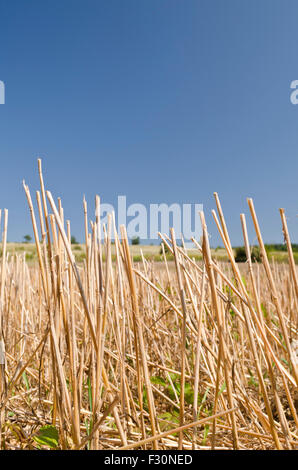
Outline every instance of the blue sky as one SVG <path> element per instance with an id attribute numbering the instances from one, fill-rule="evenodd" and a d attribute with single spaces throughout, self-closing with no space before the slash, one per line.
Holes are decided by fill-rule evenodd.
<path id="1" fill-rule="evenodd" d="M 265 242 L 282 242 L 279 207 L 285 207 L 293 242 L 298 242 L 298 206 L 297 189 L 298 167 L 298 107 L 290 103 L 290 82 L 298 78 L 298 5 L 296 0 L 88 0 L 42 0 L 0 0 L 0 79 L 6 84 L 6 105 L 0 105 L 0 207 L 9 209 L 9 240 L 21 240 L 26 233 L 32 233 L 30 219 L 22 184 L 24 178 L 33 194 L 38 187 L 37 158 L 42 157 L 46 184 L 54 196 L 61 196 L 66 215 L 71 221 L 73 234 L 79 239 L 83 238 L 82 198 L 85 193 L 92 217 L 94 195 L 99 194 L 104 202 L 115 203 L 118 195 L 126 194 L 128 203 L 203 203 L 213 246 L 220 242 L 209 210 L 215 207 L 213 192 L 219 192 L 233 244 L 243 244 L 239 213 L 248 213 L 246 198 L 253 197 Z"/>

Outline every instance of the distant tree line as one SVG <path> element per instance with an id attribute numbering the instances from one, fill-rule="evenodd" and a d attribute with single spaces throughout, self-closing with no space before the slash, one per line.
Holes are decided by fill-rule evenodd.
<path id="1" fill-rule="evenodd" d="M 287 250 L 287 245 L 285 244 L 265 244 L 265 248 L 267 253 L 274 252 L 286 252 Z M 235 261 L 238 262 L 246 262 L 247 258 L 246 257 L 246 253 L 245 249 L 242 245 L 241 247 L 236 247 L 234 248 L 235 254 Z M 249 248 L 251 249 L 251 256 L 252 262 L 261 262 L 261 257 L 260 250 L 259 246 L 253 246 Z M 298 252 L 298 244 L 292 244 L 292 249 L 294 253 Z"/>
<path id="2" fill-rule="evenodd" d="M 287 251 L 287 245 L 285 244 L 265 244 L 265 247 L 268 252 L 273 251 Z M 293 252 L 298 252 L 298 244 L 292 243 L 292 248 Z"/>
<path id="3" fill-rule="evenodd" d="M 236 247 L 234 248 L 235 254 L 235 261 L 238 262 L 246 262 L 247 260 L 245 247 Z M 252 246 L 254 247 L 250 247 L 251 257 L 252 262 L 259 262 L 261 261 L 260 250 L 258 246 Z"/>

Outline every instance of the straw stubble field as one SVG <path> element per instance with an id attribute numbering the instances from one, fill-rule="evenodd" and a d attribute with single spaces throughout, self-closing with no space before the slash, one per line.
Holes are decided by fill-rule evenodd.
<path id="1" fill-rule="evenodd" d="M 109 215 L 107 227 L 100 227 L 99 215 L 100 199 L 96 196 L 96 220 L 88 222 L 87 203 L 83 202 L 86 240 L 84 261 L 77 264 L 73 251 L 70 222 L 65 219 L 61 200 L 56 204 L 50 192 L 45 188 L 39 159 L 40 190 L 36 192 L 36 203 L 34 207 L 28 186 L 23 183 L 33 226 L 38 263 L 30 263 L 22 252 L 7 253 L 7 233 L 8 213 L 4 209 L 0 287 L 1 334 L 0 339 L 0 413 L 1 449 L 198 449 L 297 449 L 298 361 L 298 279 L 284 212 L 280 210 L 282 228 L 288 249 L 288 264 L 269 263 L 252 199 L 248 204 L 260 248 L 262 263 L 252 263 L 245 216 L 240 215 L 247 262 L 241 265 L 236 263 L 219 198 L 215 192 L 216 211 L 212 213 L 230 262 L 217 261 L 211 253 L 204 213 L 200 213 L 203 230 L 202 240 L 193 241 L 202 259 L 193 258 L 183 247 L 177 245 L 174 231 L 160 236 L 163 243 L 162 264 L 142 258 L 137 262 L 133 261 L 124 226 L 116 238 L 112 254 L 111 231 L 115 224 L 113 216 Z M 165 251 L 172 253 L 174 263 L 170 267 Z M 104 242 L 101 242 L 100 229 L 104 231 Z"/>

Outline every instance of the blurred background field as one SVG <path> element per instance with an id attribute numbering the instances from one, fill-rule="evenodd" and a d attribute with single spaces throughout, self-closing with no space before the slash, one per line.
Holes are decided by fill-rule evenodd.
<path id="1" fill-rule="evenodd" d="M 139 244 L 137 245 L 131 244 L 130 247 L 131 254 L 134 262 L 142 261 L 142 253 L 146 260 L 159 262 L 163 261 L 163 257 L 160 245 L 145 245 Z M 10 254 L 18 253 L 19 254 L 23 252 L 25 255 L 26 261 L 34 263 L 37 259 L 36 247 L 34 243 L 18 243 L 12 242 L 7 244 L 7 252 Z M 269 260 L 273 262 L 282 263 L 288 263 L 288 258 L 286 249 L 286 245 L 277 244 L 265 245 Z M 86 257 L 86 252 L 85 245 L 80 243 L 72 243 L 73 252 L 78 263 L 82 263 Z M 228 261 L 228 257 L 224 248 L 222 247 L 211 248 L 211 251 L 213 258 L 219 261 Z M 235 247 L 234 250 L 237 262 L 245 262 L 246 260 L 244 252 L 244 247 Z M 187 255 L 196 260 L 201 260 L 202 258 L 201 254 L 195 249 L 187 249 Z M 292 244 L 293 253 L 296 265 L 298 263 L 298 245 Z M 173 257 L 171 253 L 166 253 L 167 261 L 173 261 Z M 115 248 L 112 244 L 112 260 L 115 260 Z M 257 247 L 254 248 L 258 251 Z"/>

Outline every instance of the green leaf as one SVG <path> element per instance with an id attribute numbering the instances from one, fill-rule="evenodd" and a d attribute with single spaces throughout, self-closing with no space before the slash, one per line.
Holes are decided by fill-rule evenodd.
<path id="1" fill-rule="evenodd" d="M 174 413 L 166 412 L 159 415 L 158 418 L 162 420 L 168 421 L 169 422 L 163 422 L 161 421 L 159 424 L 161 432 L 169 430 L 173 428 L 173 425 L 175 428 L 178 423 L 179 425 L 179 416 L 177 413 L 173 412 Z M 177 434 L 172 434 L 175 436 L 177 436 Z"/>
<path id="2" fill-rule="evenodd" d="M 56 427 L 51 425 L 49 425 L 41 427 L 37 435 L 32 438 L 39 444 L 42 445 L 47 446 L 53 449 L 57 448 L 59 443 L 59 435 L 58 431 Z"/>
<path id="3" fill-rule="evenodd" d="M 178 397 L 180 397 L 180 384 L 179 382 L 180 378 L 177 374 L 171 373 L 169 373 L 169 375 L 172 381 L 173 385 L 172 387 L 170 380 L 167 377 L 168 382 L 166 391 L 167 391 L 167 395 L 173 400 L 176 398 L 175 391 L 176 391 Z"/>
<path id="4" fill-rule="evenodd" d="M 198 417 L 204 404 L 205 403 L 208 396 L 208 394 L 210 389 L 208 386 L 207 388 L 202 399 L 200 406 L 198 410 L 198 412 L 197 417 Z"/>
<path id="5" fill-rule="evenodd" d="M 248 381 L 248 384 L 257 388 L 258 387 L 258 383 L 255 379 L 255 378 L 252 373 L 252 372 L 248 367 L 248 370 L 250 377 Z"/>
<path id="6" fill-rule="evenodd" d="M 87 434 L 89 436 L 91 432 L 92 426 L 92 421 L 93 423 L 92 417 L 90 420 L 86 419 L 85 420 L 84 422 Z M 89 439 L 87 446 L 88 450 L 90 450 L 90 441 Z"/>
<path id="7" fill-rule="evenodd" d="M 230 308 L 229 312 L 232 318 L 234 318 L 236 316 L 235 312 L 231 309 Z"/>
<path id="8" fill-rule="evenodd" d="M 263 315 L 266 319 L 268 317 L 268 313 L 263 303 L 261 303 L 261 309 L 263 313 Z"/>
<path id="9" fill-rule="evenodd" d="M 93 409 L 92 396 L 92 390 L 91 383 L 89 375 L 87 379 L 88 393 L 89 403 L 90 411 L 94 410 Z"/>
<path id="10" fill-rule="evenodd" d="M 218 396 L 219 396 L 225 391 L 226 387 L 226 382 L 224 382 L 221 388 L 220 388 Z"/>
<path id="11" fill-rule="evenodd" d="M 207 440 L 208 435 L 210 427 L 210 426 L 208 423 L 206 426 L 205 424 L 203 435 L 202 445 L 205 445 Z"/>
<path id="12" fill-rule="evenodd" d="M 194 392 L 192 388 L 191 384 L 187 383 L 185 383 L 185 399 L 188 404 L 192 405 L 194 400 Z"/>
<path id="13" fill-rule="evenodd" d="M 22 377 L 23 379 L 27 390 L 29 390 L 30 386 L 29 385 L 28 379 L 25 370 L 22 375 Z"/>
<path id="14" fill-rule="evenodd" d="M 161 385 L 165 387 L 167 386 L 167 383 L 162 377 L 158 376 L 154 376 L 152 378 L 151 376 L 151 381 L 154 385 L 155 384 Z"/>
<path id="15" fill-rule="evenodd" d="M 145 385 L 143 385 L 143 405 L 145 410 L 147 411 L 148 409 L 148 398 L 147 391 Z"/>

